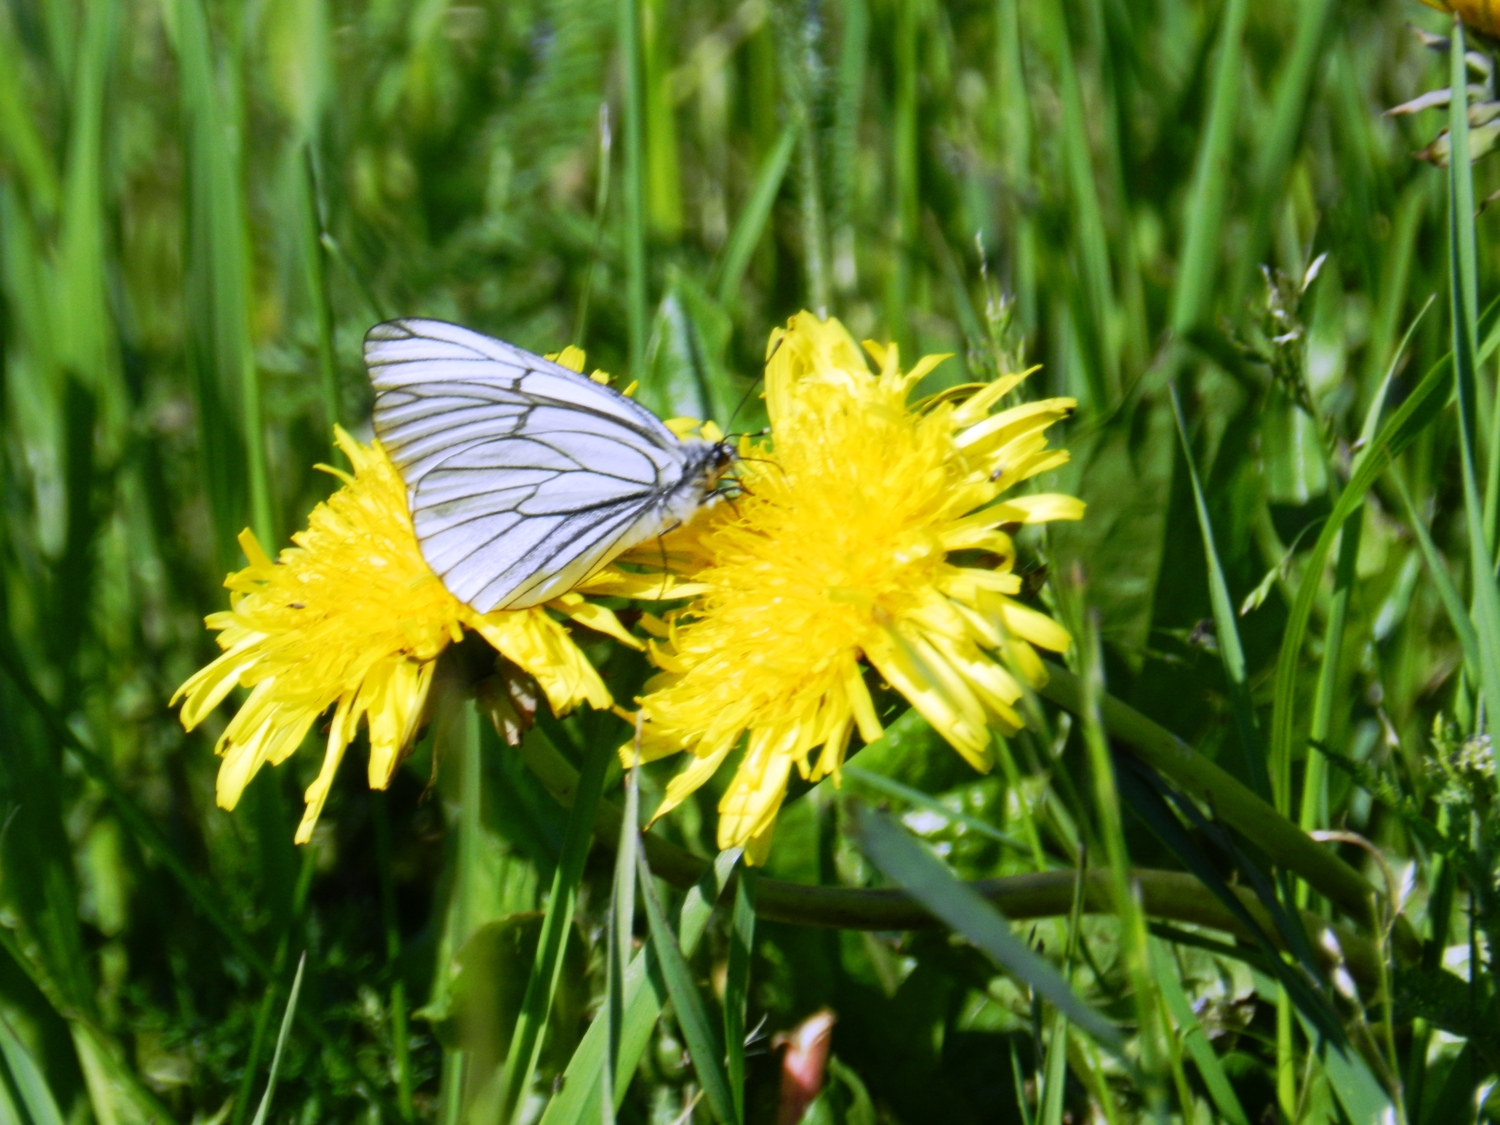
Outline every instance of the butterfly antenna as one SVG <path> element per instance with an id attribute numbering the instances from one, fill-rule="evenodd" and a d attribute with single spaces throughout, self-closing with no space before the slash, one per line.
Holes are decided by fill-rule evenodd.
<path id="1" fill-rule="evenodd" d="M 744 407 L 760 385 L 762 381 L 762 377 L 757 377 L 745 391 L 731 415 L 728 421 L 728 426 L 732 426 L 735 418 Z"/>

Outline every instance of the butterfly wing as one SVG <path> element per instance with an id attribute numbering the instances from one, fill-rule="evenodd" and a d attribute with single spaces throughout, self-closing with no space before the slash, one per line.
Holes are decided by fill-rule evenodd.
<path id="1" fill-rule="evenodd" d="M 479 612 L 536 605 L 567 591 L 616 554 L 655 531 L 658 500 L 682 482 L 686 464 L 683 445 L 651 412 L 605 385 L 500 341 L 441 321 L 410 319 L 378 324 L 366 337 L 365 358 L 376 394 L 375 432 L 406 482 L 416 533 L 427 561 L 453 594 Z"/>

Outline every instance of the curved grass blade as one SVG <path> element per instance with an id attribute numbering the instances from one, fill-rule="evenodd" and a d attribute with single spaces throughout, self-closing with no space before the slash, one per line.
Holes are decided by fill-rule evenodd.
<path id="1" fill-rule="evenodd" d="M 1137 1039 L 1143 1094 L 1158 1116 L 1165 1116 L 1166 1102 L 1163 1075 L 1166 1052 L 1143 910 L 1130 876 L 1130 857 L 1123 824 L 1122 807 L 1115 769 L 1100 711 L 1103 688 L 1103 661 L 1097 614 L 1089 609 L 1080 614 L 1076 609 L 1069 615 L 1077 637 L 1079 673 L 1084 692 L 1081 720 L 1091 776 L 1097 833 L 1103 842 L 1112 895 L 1119 924 L 1120 958 L 1132 987 L 1137 1017 Z M 1071 939 L 1076 942 L 1084 874 L 1080 870 L 1079 891 L 1075 903 Z M 1083 592 L 1080 582 L 1072 601 L 1081 601 Z M 1223 603 L 1228 606 L 1227 591 Z"/>
<path id="2" fill-rule="evenodd" d="M 959 825 L 1024 854 L 1032 854 L 1028 844 L 1004 833 L 987 822 L 949 808 L 938 799 L 886 776 L 852 765 L 845 765 L 841 771 L 843 779 L 942 817 L 951 824 Z"/>
<path id="3" fill-rule="evenodd" d="M 1052 1029 L 1043 1065 L 1038 1125 L 1062 1125 L 1068 1065 L 1069 1022 L 1065 1013 L 1059 1010 L 1053 1013 Z M 1084 874 L 1086 867 L 1086 853 L 1080 849 L 1067 937 L 1062 979 L 1071 987 L 1071 979 L 1081 940 L 1081 923 L 1084 894 Z"/>
<path id="4" fill-rule="evenodd" d="M 1393 464 L 1389 475 L 1402 499 L 1408 518 L 1408 526 L 1415 537 L 1422 557 L 1439 598 L 1459 639 L 1469 676 L 1473 681 L 1478 676 L 1480 664 L 1479 641 L 1467 609 L 1441 555 L 1433 541 L 1424 521 L 1416 509 L 1402 473 Z"/>
<path id="5" fill-rule="evenodd" d="M 331 436 L 334 427 L 342 423 L 341 399 L 334 333 L 334 322 L 327 277 L 327 250 L 324 244 L 326 225 L 317 158 L 313 140 L 305 140 L 301 146 L 300 161 L 302 174 L 297 177 L 298 201 L 302 221 L 299 225 L 300 240 L 297 249 L 303 269 L 303 284 L 312 304 L 320 386 L 325 425 Z M 343 458 L 342 451 L 335 449 L 335 457 Z"/>
<path id="6" fill-rule="evenodd" d="M 761 164 L 744 205 L 727 242 L 714 289 L 719 302 L 726 307 L 733 304 L 744 274 L 767 226 L 771 211 L 783 181 L 802 126 L 801 120 L 794 117 L 783 128 L 774 145 Z"/>
<path id="7" fill-rule="evenodd" d="M 1335 504 L 1304 566 L 1304 576 L 1291 607 L 1277 664 L 1269 748 L 1269 764 L 1278 810 L 1284 813 L 1289 806 L 1292 749 L 1294 742 L 1296 691 L 1300 656 L 1327 556 L 1344 523 L 1362 501 L 1365 493 L 1395 457 L 1405 450 L 1442 411 L 1451 388 L 1452 356 L 1439 360 L 1380 430 L 1375 440 L 1364 449 L 1357 460 L 1349 482 Z"/>
<path id="8" fill-rule="evenodd" d="M 1065 7 L 1057 4 L 1037 5 L 1036 12 L 1045 18 L 1056 66 L 1061 113 L 1064 124 L 1059 137 L 1076 237 L 1074 244 L 1079 259 L 1078 320 L 1089 363 L 1084 377 L 1093 408 L 1101 413 L 1110 408 L 1119 389 L 1118 354 L 1107 341 L 1108 327 L 1116 305 L 1108 243 L 1098 180 L 1093 167 L 1088 139 L 1090 135 L 1079 73 L 1075 63 Z M 1233 0 L 1243 8 L 1244 0 Z"/>
<path id="9" fill-rule="evenodd" d="M 276 543 L 260 379 L 253 348 L 253 281 L 247 216 L 242 179 L 243 162 L 234 94 L 226 97 L 219 83 L 220 64 L 213 49 L 208 17 L 200 0 L 186 0 L 177 6 L 176 42 L 185 130 L 185 153 L 189 169 L 187 302 L 190 315 L 190 356 L 198 373 L 208 474 L 221 551 L 228 560 L 235 530 L 243 525 L 247 508 L 252 526 L 265 547 Z M 240 467 L 216 428 L 224 422 L 238 423 Z M 248 496 L 240 496 L 240 471 L 248 485 Z"/>
<path id="10" fill-rule="evenodd" d="M 1452 319 L 1452 347 L 1460 420 L 1459 433 L 1465 516 L 1471 556 L 1472 606 L 1480 652 L 1479 685 L 1488 705 L 1485 709 L 1491 739 L 1500 743 L 1500 591 L 1485 533 L 1484 500 L 1479 485 L 1477 435 L 1478 416 L 1476 356 L 1477 348 L 1477 272 L 1474 221 L 1474 195 L 1470 151 L 1467 94 L 1451 98 L 1449 124 L 1451 147 L 1449 165 L 1450 303 Z M 1468 90 L 1463 23 L 1456 18 L 1450 42 L 1450 90 L 1462 92 Z"/>
<path id="11" fill-rule="evenodd" d="M 305 970 L 307 957 L 305 950 L 300 958 L 291 988 L 272 1059 L 266 1087 L 251 1125 L 265 1125 L 278 1080 L 283 1053 L 291 1033 Z"/>
<path id="12" fill-rule="evenodd" d="M 636 856 L 640 882 L 652 943 L 656 950 L 663 978 L 696 1073 L 710 1110 L 718 1120 L 730 1125 L 740 1120 L 723 1061 L 724 1052 L 695 981 L 661 906 L 644 853 L 639 851 Z"/>
<path id="13" fill-rule="evenodd" d="M 866 78 L 870 16 L 867 0 L 845 0 L 843 7 L 843 27 L 835 80 L 833 120 L 829 145 L 831 173 L 831 215 L 833 227 L 840 230 L 847 228 L 853 217 L 857 203 L 859 139 L 858 135 Z"/>
<path id="14" fill-rule="evenodd" d="M 505 1064 L 500 1093 L 496 1103 L 498 1122 L 508 1122 L 525 1091 L 529 1090 L 543 1046 L 543 1035 L 556 993 L 568 933 L 571 928 L 579 886 L 592 837 L 593 827 L 611 751 L 603 741 L 587 750 L 574 804 L 570 813 L 535 956 Z"/>
<path id="15" fill-rule="evenodd" d="M 1229 183 L 1230 157 L 1235 138 L 1235 118 L 1239 110 L 1243 47 L 1242 40 L 1249 7 L 1248 0 L 1228 0 L 1223 9 L 1213 65 L 1205 128 L 1196 155 L 1191 186 L 1186 200 L 1183 242 L 1171 298 L 1170 324 L 1175 333 L 1183 333 L 1205 319 L 1205 302 L 1214 292 L 1212 280 L 1220 248 L 1219 230 L 1227 210 L 1225 203 Z"/>
<path id="16" fill-rule="evenodd" d="M 1120 700 L 1105 694 L 1099 701 L 1101 715 L 1108 735 L 1129 745 L 1134 758 L 1144 762 L 1197 801 L 1212 807 L 1218 820 L 1256 842 L 1261 851 L 1276 864 L 1292 870 L 1360 921 L 1368 917 L 1369 882 L 1334 852 L 1317 842 L 1215 763 Z M 1048 680 L 1037 693 L 1075 714 L 1082 714 L 1085 706 L 1084 686 L 1070 671 L 1047 661 Z"/>
<path id="17" fill-rule="evenodd" d="M 64 1125 L 64 1118 L 37 1062 L 8 1020 L 0 1014 L 0 1050 L 17 1094 L 32 1125 Z M 9 1100 L 9 1094 L 0 1081 L 0 1095 Z"/>
<path id="18" fill-rule="evenodd" d="M 1056 1012 L 1053 1019 L 1053 1025 L 1042 1072 L 1043 1076 L 1037 1125 L 1062 1125 L 1067 1071 L 1067 1048 L 1069 1029 L 1068 1018 L 1060 1012 Z"/>
<path id="19" fill-rule="evenodd" d="M 1386 1125 L 1397 1120 L 1396 1110 L 1390 1095 L 1364 1058 L 1346 1042 L 1332 1041 L 1320 1034 L 1305 1012 L 1299 1010 L 1297 1014 L 1305 1035 L 1313 1045 L 1313 1051 L 1326 1071 L 1330 1086 L 1352 1125 Z"/>
<path id="20" fill-rule="evenodd" d="M 1169 946 L 1159 940 L 1152 942 L 1152 963 L 1158 988 L 1181 1034 L 1183 1043 L 1197 1066 L 1203 1082 L 1221 1117 L 1232 1125 L 1249 1125 L 1249 1120 L 1181 985 Z"/>
<path id="21" fill-rule="evenodd" d="M 1283 958 L 1261 926 L 1227 884 L 1215 865 L 1195 843 L 1143 769 L 1121 768 L 1116 772 L 1119 787 L 1128 805 L 1138 814 L 1149 829 L 1230 912 L 1253 937 L 1279 981 L 1296 1004 L 1310 1013 L 1315 1023 L 1332 1038 L 1340 1034 L 1337 1016 L 1304 976 L 1297 973 Z M 1260 895 L 1262 904 L 1276 922 L 1288 949 L 1298 949 L 1297 937 L 1278 915 L 1279 905 L 1272 896 Z M 1129 765 L 1128 759 L 1122 759 L 1122 766 Z"/>
<path id="22" fill-rule="evenodd" d="M 603 1121 L 612 1123 L 619 1100 L 616 1083 L 623 1089 L 630 1073 L 620 1066 L 625 1008 L 626 959 L 633 942 L 637 872 L 635 859 L 640 848 L 639 829 L 639 758 L 640 720 L 638 712 L 636 738 L 636 763 L 627 773 L 625 781 L 625 803 L 621 822 L 608 924 L 606 952 L 607 978 L 607 997 L 604 1015 L 608 1046 L 605 1065 L 602 1070 L 603 1090 Z"/>
<path id="23" fill-rule="evenodd" d="M 1357 578 L 1356 569 L 1363 526 L 1363 505 L 1353 510 L 1340 532 L 1338 551 L 1334 569 L 1334 585 L 1329 609 L 1309 731 L 1309 739 L 1316 744 L 1327 743 L 1337 702 L 1337 685 L 1350 599 Z M 1328 824 L 1327 765 L 1321 756 L 1313 755 L 1306 760 L 1299 823 L 1304 830 L 1312 831 Z M 1367 410 L 1356 448 L 1365 449 L 1375 435 L 1387 393 L 1396 371 L 1396 365 L 1409 343 L 1416 328 L 1436 298 L 1431 295 L 1407 329 Z M 1330 472 L 1330 498 L 1337 500 L 1336 477 Z M 1306 885 L 1298 889 L 1299 902 L 1306 902 Z"/>
<path id="24" fill-rule="evenodd" d="M 626 1078 L 634 1072 L 645 1051 L 667 995 L 654 945 L 649 941 L 631 961 L 624 975 L 624 1007 L 619 1054 L 613 1085 L 619 1092 L 616 1103 L 622 1098 Z M 560 1088 L 544 1112 L 539 1125 L 595 1125 L 601 1120 L 604 1084 L 601 1080 L 607 1048 L 607 1020 L 597 1018 L 589 1027 L 565 1069 Z M 691 957 L 701 939 L 713 910 L 740 858 L 739 848 L 721 852 L 704 876 L 686 893 L 679 919 L 680 946 L 685 957 Z"/>
<path id="25" fill-rule="evenodd" d="M 1245 657 L 1238 630 L 1235 610 L 1217 551 L 1207 503 L 1196 467 L 1175 382 L 1170 382 L 1169 394 L 1192 489 L 1208 572 L 1208 584 L 1220 655 L 1229 688 L 1238 732 L 1249 776 L 1258 795 L 1269 799 L 1270 790 L 1264 745 L 1248 683 Z"/>
<path id="26" fill-rule="evenodd" d="M 1327 56 L 1323 47 L 1334 21 L 1330 18 L 1337 5 L 1331 0 L 1309 0 L 1297 6 L 1297 26 L 1289 58 L 1278 76 L 1266 124 L 1259 129 L 1253 182 L 1256 186 L 1249 231 L 1241 261 L 1248 265 L 1262 260 L 1276 208 L 1285 200 L 1284 187 L 1306 119 L 1317 101 L 1308 95 Z M 1231 307 L 1238 307 L 1244 287 L 1255 271 L 1241 268 L 1231 280 Z"/>
<path id="27" fill-rule="evenodd" d="M 751 964 L 754 948 L 755 910 L 755 876 L 748 865 L 741 865 L 736 885 L 724 995 L 724 1029 L 728 1077 L 737 1120 L 744 1120 L 745 1066 L 745 1035 Z"/>
<path id="28" fill-rule="evenodd" d="M 246 937 L 212 889 L 194 873 L 159 828 L 134 801 L 120 783 L 108 761 L 80 739 L 46 699 L 26 673 L 25 664 L 8 632 L 0 630 L 0 667 L 41 720 L 50 734 L 77 759 L 86 774 L 103 790 L 123 824 L 147 851 L 157 858 L 176 881 L 191 902 L 241 959 L 266 981 L 274 981 L 278 975 L 272 965 Z M 335 1058 L 352 1073 L 363 1073 L 334 1040 L 322 1022 L 305 1010 L 298 1015 L 301 1025 L 312 1035 L 326 1054 Z M 356 1087 L 394 1120 L 396 1113 L 379 1091 L 361 1078 Z"/>
<path id="29" fill-rule="evenodd" d="M 623 238 L 626 269 L 626 297 L 630 371 L 631 378 L 639 378 L 645 367 L 648 326 L 648 279 L 646 248 L 643 77 L 639 0 L 617 0 L 617 30 L 625 90 L 623 120 L 625 166 L 622 185 L 624 220 Z"/>
<path id="30" fill-rule="evenodd" d="M 1022 980 L 1113 1053 L 1121 1055 L 1124 1043 L 1119 1031 L 1078 997 L 1056 969 L 1011 932 L 1004 916 L 973 889 L 956 878 L 948 868 L 884 815 L 850 801 L 862 850 L 885 875 L 902 886 L 937 917 L 990 956 L 999 965 Z"/>

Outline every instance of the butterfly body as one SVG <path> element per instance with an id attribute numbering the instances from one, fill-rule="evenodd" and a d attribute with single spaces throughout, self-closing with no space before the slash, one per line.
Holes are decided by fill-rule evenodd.
<path id="1" fill-rule="evenodd" d="M 736 457 L 729 443 L 677 437 L 649 410 L 606 385 L 498 340 L 438 320 L 408 319 L 377 325 L 365 338 L 365 359 L 376 394 L 374 429 L 406 484 L 414 527 L 426 561 L 454 595 L 481 613 L 538 605 L 565 592 L 628 549 L 684 523 L 716 497 L 719 480 Z"/>

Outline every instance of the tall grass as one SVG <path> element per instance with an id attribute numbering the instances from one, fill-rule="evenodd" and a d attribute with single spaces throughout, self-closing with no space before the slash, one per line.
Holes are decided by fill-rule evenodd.
<path id="1" fill-rule="evenodd" d="M 1381 115 L 1429 88 L 1485 84 L 1483 35 L 1428 50 L 1407 25 L 1448 36 L 1452 21 L 1409 0 L 926 2 L 919 0 L 369 0 L 3 0 L 0 20 L 0 1121 L 653 1121 L 776 1121 L 782 1033 L 824 1006 L 839 1017 L 811 1122 L 1320 1121 L 1472 1121 L 1500 1070 L 1491 952 L 1500 935 L 1492 736 L 1500 732 L 1500 388 L 1496 388 L 1500 231 L 1492 211 L 1486 111 Z M 573 342 L 657 408 L 751 432 L 765 417 L 754 392 L 769 330 L 806 306 L 916 354 L 953 352 L 926 391 L 1040 362 L 1033 393 L 1077 396 L 1070 464 L 1049 483 L 1089 501 L 1085 521 L 1021 543 L 1031 588 L 1078 640 L 987 778 L 972 773 L 915 714 L 888 707 L 886 737 L 860 751 L 841 793 L 826 781 L 789 802 L 763 873 L 714 852 L 714 785 L 643 835 L 636 824 L 661 796 L 670 762 L 620 777 L 611 754 L 631 733 L 610 714 L 542 717 L 520 748 L 505 747 L 473 703 L 449 700 L 385 795 L 346 769 L 307 848 L 290 844 L 315 753 L 261 773 L 234 814 L 214 807 L 214 727 L 185 736 L 166 699 L 214 650 L 200 619 L 222 606 L 242 527 L 278 548 L 329 488 L 334 422 L 368 435 L 370 401 L 358 341 L 378 318 L 444 316 L 545 353 Z M 641 658 L 598 650 L 615 695 L 627 700 L 648 672 Z M 1446 126 L 1451 170 L 1412 159 Z"/>

